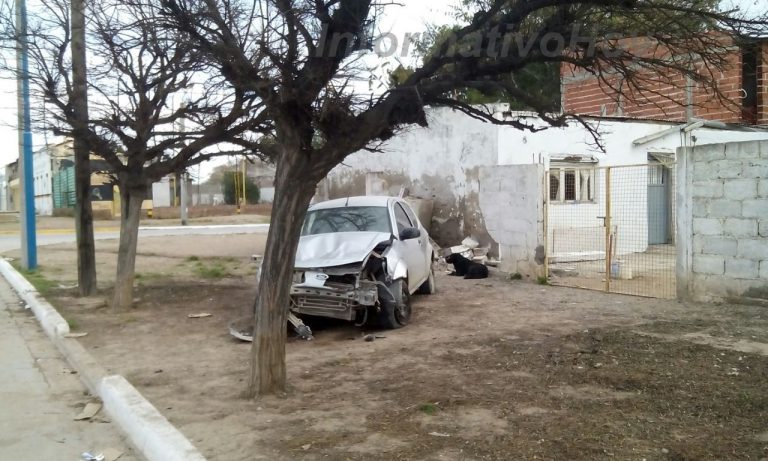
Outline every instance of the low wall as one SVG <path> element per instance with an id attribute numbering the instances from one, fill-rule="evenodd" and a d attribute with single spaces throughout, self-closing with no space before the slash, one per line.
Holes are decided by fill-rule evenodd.
<path id="1" fill-rule="evenodd" d="M 491 245 L 493 255 L 497 247 L 488 234 L 478 199 L 480 167 L 498 164 L 498 127 L 471 118 L 450 109 L 441 108 L 428 111 L 429 128 L 413 128 L 391 139 L 379 148 L 380 152 L 362 151 L 351 155 L 332 171 L 318 190 L 320 198 L 338 198 L 347 196 L 366 195 L 367 190 L 373 195 L 398 195 L 402 186 L 406 188 L 411 196 L 433 201 L 432 221 L 428 226 L 431 235 L 442 247 L 457 245 L 467 236 L 472 235 L 484 246 Z"/>
<path id="2" fill-rule="evenodd" d="M 237 214 L 237 206 L 233 205 L 217 205 L 213 206 L 196 206 L 188 208 L 188 218 L 198 218 L 216 216 L 228 216 Z M 152 209 L 152 217 L 158 219 L 176 219 L 180 218 L 180 207 L 159 207 Z M 241 214 L 266 215 L 271 215 L 272 204 L 257 204 L 255 205 L 248 205 L 241 207 Z M 149 210 L 144 210 L 145 215 Z"/>
<path id="3" fill-rule="evenodd" d="M 682 299 L 706 301 L 717 300 L 768 303 L 768 141 L 704 145 L 678 150 L 678 296 Z"/>
<path id="4" fill-rule="evenodd" d="M 536 278 L 545 275 L 544 219 L 544 166 L 539 164 L 517 165 L 482 167 L 479 172 L 479 206 L 485 221 L 486 229 L 491 238 L 497 243 L 501 270 L 510 273 L 517 273 L 530 278 Z"/>
<path id="5" fill-rule="evenodd" d="M 110 220 L 114 218 L 113 214 L 111 209 L 103 208 L 92 208 L 93 219 L 98 220 Z M 53 208 L 53 217 L 75 217 L 75 208 Z"/>

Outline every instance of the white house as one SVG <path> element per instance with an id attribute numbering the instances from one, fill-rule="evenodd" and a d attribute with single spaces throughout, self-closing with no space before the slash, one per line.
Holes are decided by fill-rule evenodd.
<path id="1" fill-rule="evenodd" d="M 51 216 L 53 213 L 52 175 L 51 155 L 49 149 L 45 147 L 33 153 L 33 167 L 35 210 L 36 214 L 44 216 Z"/>
<path id="2" fill-rule="evenodd" d="M 491 254 L 515 254 L 520 244 L 498 229 L 533 224 L 513 213 L 511 207 L 483 199 L 482 194 L 490 180 L 502 182 L 497 188 L 505 188 L 522 201 L 543 206 L 548 201 L 546 220 L 540 210 L 541 219 L 547 223 L 549 253 L 564 256 L 605 249 L 606 173 L 611 169 L 611 226 L 616 235 L 614 250 L 619 254 L 646 250 L 649 243 L 665 243 L 672 238 L 674 218 L 672 172 L 676 148 L 704 144 L 768 139 L 768 129 L 701 121 L 685 123 L 614 118 L 585 118 L 598 133 L 602 148 L 597 146 L 591 130 L 576 122 L 562 128 L 551 128 L 534 133 L 486 123 L 449 109 L 428 110 L 429 128 L 413 128 L 380 146 L 381 153 L 357 152 L 332 171 L 319 190 L 319 195 L 330 197 L 375 193 L 397 194 L 404 185 L 412 195 L 435 201 L 430 233 L 441 245 L 455 245 L 469 234 L 491 248 Z M 534 114 L 518 112 L 505 114 L 542 127 L 544 123 Z M 532 179 L 540 187 L 528 188 L 531 178 L 521 177 L 522 171 L 542 177 Z M 538 169 L 515 169 L 511 166 L 540 165 Z"/>
<path id="3" fill-rule="evenodd" d="M 695 121 L 684 123 L 601 117 L 586 119 L 599 135 L 601 146 L 597 146 L 593 133 L 583 125 L 574 122 L 565 128 L 552 128 L 542 132 L 531 134 L 508 128 L 499 129 L 499 165 L 542 163 L 548 172 L 548 232 L 550 257 L 562 259 L 588 257 L 590 252 L 602 253 L 605 244 L 606 184 L 611 183 L 611 221 L 616 240 L 614 250 L 618 255 L 645 251 L 649 244 L 674 243 L 674 176 L 675 154 L 677 148 L 708 144 L 768 139 L 768 129 L 706 121 Z M 537 117 L 528 117 L 529 122 L 536 123 Z M 609 168 L 612 176 L 606 178 Z"/>

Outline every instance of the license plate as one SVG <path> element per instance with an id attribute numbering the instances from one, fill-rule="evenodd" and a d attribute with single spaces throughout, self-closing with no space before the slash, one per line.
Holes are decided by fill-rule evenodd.
<path id="1" fill-rule="evenodd" d="M 306 272 L 305 275 L 304 285 L 312 287 L 323 287 L 325 283 L 329 277 L 327 274 L 319 272 Z"/>

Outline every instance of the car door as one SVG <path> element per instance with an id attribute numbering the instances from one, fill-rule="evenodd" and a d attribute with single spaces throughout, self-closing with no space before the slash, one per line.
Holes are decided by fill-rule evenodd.
<path id="1" fill-rule="evenodd" d="M 404 229 L 410 227 L 420 228 L 418 222 L 412 222 L 405 211 L 401 203 L 394 201 L 393 208 L 393 213 L 397 239 L 394 244 L 398 247 L 397 252 L 406 263 L 408 271 L 408 277 L 409 291 L 412 292 L 418 288 L 428 276 L 428 266 L 423 256 L 423 252 L 422 245 L 424 240 L 428 240 L 424 231 L 420 229 L 422 235 L 418 238 L 402 241 L 399 237 Z"/>
<path id="2" fill-rule="evenodd" d="M 419 221 L 414 211 L 407 202 L 400 202 L 404 210 L 412 223 L 419 228 L 422 234 L 419 239 L 419 243 L 425 263 L 427 271 L 427 276 L 432 267 L 432 254 L 433 250 L 431 244 L 427 231 Z"/>

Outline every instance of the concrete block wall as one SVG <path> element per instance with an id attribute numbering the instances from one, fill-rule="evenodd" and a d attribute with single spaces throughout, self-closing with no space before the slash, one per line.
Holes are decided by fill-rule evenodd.
<path id="1" fill-rule="evenodd" d="M 544 191 L 545 177 L 544 165 L 539 164 L 515 165 L 481 167 L 479 173 L 479 207 L 485 219 L 487 232 L 498 245 L 501 270 L 508 273 L 517 273 L 532 279 L 545 275 Z"/>
<path id="2" fill-rule="evenodd" d="M 761 43 L 761 54 L 759 62 L 758 77 L 758 124 L 763 125 L 768 125 L 768 41 Z"/>
<path id="3" fill-rule="evenodd" d="M 679 244 L 678 269 L 678 293 L 682 299 L 710 300 L 753 301 L 768 302 L 768 141 L 704 145 L 678 151 L 678 239 Z"/>

